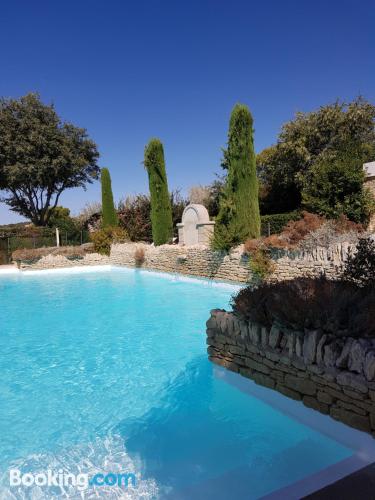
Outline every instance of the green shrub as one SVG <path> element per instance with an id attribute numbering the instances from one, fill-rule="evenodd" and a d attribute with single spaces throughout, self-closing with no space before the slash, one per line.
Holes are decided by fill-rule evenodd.
<path id="1" fill-rule="evenodd" d="M 114 227 L 118 226 L 118 219 L 116 211 L 114 205 L 112 189 L 111 184 L 111 179 L 109 171 L 107 168 L 103 168 L 101 172 L 101 178 L 102 200 L 102 228 L 110 227 Z"/>
<path id="2" fill-rule="evenodd" d="M 290 221 L 295 221 L 301 218 L 301 211 L 294 211 L 285 213 L 265 215 L 261 216 L 261 232 L 262 236 L 268 236 L 274 234 L 278 234 L 282 232 L 282 231 Z"/>
<path id="3" fill-rule="evenodd" d="M 250 257 L 249 264 L 250 269 L 252 273 L 254 282 L 262 282 L 274 272 L 275 266 L 270 254 L 270 251 L 266 248 L 259 247 L 252 252 Z"/>
<path id="4" fill-rule="evenodd" d="M 127 234 L 125 230 L 121 228 L 117 227 L 105 227 L 91 234 L 91 238 L 94 245 L 95 252 L 105 255 L 110 255 L 110 249 L 112 243 L 124 243 L 129 239 Z"/>
<path id="5" fill-rule="evenodd" d="M 173 228 L 172 213 L 165 166 L 163 144 L 157 139 L 152 139 L 145 148 L 144 159 L 144 164 L 148 173 L 151 205 L 151 217 L 153 241 L 155 245 L 161 245 L 171 241 L 173 233 Z"/>

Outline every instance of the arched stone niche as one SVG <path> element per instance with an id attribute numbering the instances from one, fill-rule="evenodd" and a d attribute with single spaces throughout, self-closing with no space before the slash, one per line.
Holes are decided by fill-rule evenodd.
<path id="1" fill-rule="evenodd" d="M 197 204 L 190 204 L 185 209 L 182 216 L 182 223 L 177 224 L 179 237 L 179 244 L 187 246 L 195 245 L 199 244 L 208 246 L 210 242 L 210 239 L 214 229 L 215 221 L 210 221 L 208 211 L 203 205 Z"/>

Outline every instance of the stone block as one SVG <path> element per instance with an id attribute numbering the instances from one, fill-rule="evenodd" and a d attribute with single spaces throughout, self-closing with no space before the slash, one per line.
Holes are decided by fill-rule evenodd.
<path id="1" fill-rule="evenodd" d="M 320 340 L 323 334 L 322 334 L 321 330 L 314 330 L 312 331 L 306 331 L 304 339 L 303 348 L 303 354 L 304 360 L 306 364 L 311 364 L 315 362 L 316 358 L 317 347 Z"/>
<path id="2" fill-rule="evenodd" d="M 282 336 L 282 333 L 280 329 L 277 325 L 273 324 L 269 335 L 269 346 L 273 349 L 278 348 L 280 344 Z"/>
<path id="3" fill-rule="evenodd" d="M 261 385 L 271 389 L 275 389 L 275 381 L 270 377 L 262 373 L 256 372 L 254 372 L 252 376 L 253 380 L 259 385 Z"/>
<path id="4" fill-rule="evenodd" d="M 276 390 L 287 397 L 291 398 L 297 401 L 301 401 L 302 397 L 301 394 L 294 390 L 289 388 L 284 385 L 280 384 L 277 384 L 276 386 Z"/>
<path id="5" fill-rule="evenodd" d="M 338 407 L 332 407 L 330 410 L 331 417 L 348 425 L 359 430 L 366 432 L 370 432 L 371 430 L 370 422 L 369 417 L 365 416 L 358 415 L 342 408 Z"/>
<path id="6" fill-rule="evenodd" d="M 289 388 L 303 394 L 308 395 L 315 395 L 317 390 L 316 385 L 313 381 L 306 379 L 301 379 L 297 377 L 287 374 L 285 377 L 285 385 Z"/>

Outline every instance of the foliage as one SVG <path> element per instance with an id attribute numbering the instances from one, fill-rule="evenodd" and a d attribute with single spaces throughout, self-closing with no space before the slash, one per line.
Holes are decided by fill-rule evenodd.
<path id="1" fill-rule="evenodd" d="M 113 197 L 110 174 L 108 168 L 103 168 L 101 174 L 101 180 L 102 202 L 102 227 L 114 227 L 118 226 L 118 219 L 114 204 Z"/>
<path id="2" fill-rule="evenodd" d="M 298 211 L 294 211 L 285 213 L 265 215 L 261 216 L 261 232 L 263 236 L 268 236 L 268 235 L 281 233 L 288 223 L 291 221 L 299 220 L 301 217 L 301 213 Z"/>
<path id="3" fill-rule="evenodd" d="M 225 185 L 219 201 L 219 213 L 216 219 L 215 232 L 213 240 L 213 247 L 217 249 L 226 249 L 231 246 L 241 243 L 250 237 L 254 238 L 260 236 L 260 221 L 258 197 L 258 183 L 256 175 L 256 165 L 253 140 L 253 119 L 247 106 L 238 103 L 233 109 L 230 120 L 228 136 L 228 145 L 224 153 L 223 165 L 228 171 Z"/>
<path id="4" fill-rule="evenodd" d="M 327 156 L 318 159 L 303 179 L 302 204 L 306 209 L 329 218 L 336 218 L 342 214 L 346 215 L 349 219 L 358 222 L 365 222 L 368 218 L 374 207 L 371 194 L 364 187 L 365 174 L 363 170 L 363 153 L 353 146 L 351 149 L 338 153 L 336 157 L 331 158 Z"/>
<path id="5" fill-rule="evenodd" d="M 326 333 L 338 336 L 365 337 L 375 337 L 375 323 L 373 319 L 373 313 L 375 306 L 375 287 L 361 288 L 352 283 L 341 281 L 331 281 L 322 276 L 318 279 L 306 278 L 298 278 L 293 280 L 271 283 L 264 282 L 255 288 L 251 286 L 244 288 L 232 299 L 232 305 L 235 312 L 246 319 L 260 324 L 269 327 L 275 322 L 287 329 L 303 332 L 305 328 L 310 329 L 321 329 Z"/>
<path id="6" fill-rule="evenodd" d="M 264 280 L 272 274 L 275 268 L 275 266 L 268 249 L 264 247 L 259 247 L 252 252 L 249 262 L 249 266 L 253 276 L 252 282 L 260 282 Z"/>
<path id="7" fill-rule="evenodd" d="M 163 146 L 159 139 L 151 139 L 145 149 L 144 162 L 145 167 L 148 173 L 151 204 L 151 217 L 153 241 L 155 245 L 161 245 L 167 243 L 172 239 L 173 229 L 172 213 L 165 166 Z"/>
<path id="8" fill-rule="evenodd" d="M 375 288 L 375 242 L 373 238 L 369 237 L 365 238 L 360 238 L 356 247 L 356 251 L 352 254 L 348 256 L 344 269 L 342 277 L 345 280 L 349 282 L 354 283 L 362 287 L 370 287 Z"/>
<path id="9" fill-rule="evenodd" d="M 85 245 L 80 246 L 73 246 L 51 247 L 47 247 L 32 249 L 18 249 L 12 252 L 12 260 L 17 262 L 24 261 L 36 261 L 45 256 L 50 255 L 54 256 L 58 255 L 67 257 L 69 259 L 77 259 L 82 258 L 88 253 L 92 253 L 92 247 Z"/>
<path id="10" fill-rule="evenodd" d="M 52 213 L 49 209 L 57 207 L 61 193 L 68 188 L 84 187 L 98 177 L 99 169 L 97 161 L 99 155 L 95 143 L 89 139 L 86 130 L 60 120 L 53 106 L 43 104 L 37 94 L 29 94 L 19 99 L 0 100 L 0 188 L 8 194 L 0 200 L 9 205 L 11 210 L 29 219 L 37 226 L 46 226 Z"/>
<path id="11" fill-rule="evenodd" d="M 105 255 L 110 255 L 111 244 L 116 243 L 122 243 L 126 242 L 129 238 L 126 232 L 123 228 L 117 227 L 110 227 L 106 227 L 98 230 L 90 235 L 94 246 L 95 252 Z"/>
<path id="12" fill-rule="evenodd" d="M 303 188 L 306 184 L 306 179 L 310 174 L 311 169 L 323 170 L 323 174 L 327 176 L 322 166 L 330 163 L 345 152 L 353 143 L 358 146 L 362 162 L 371 161 L 375 154 L 375 131 L 374 127 L 375 111 L 375 106 L 360 97 L 349 103 L 338 102 L 321 107 L 317 110 L 309 113 L 298 112 L 293 120 L 283 125 L 276 144 L 262 151 L 257 157 L 257 164 L 261 187 L 261 204 L 263 213 L 274 213 L 294 210 L 300 208 Z M 351 187 L 356 190 L 359 184 L 355 184 Z M 333 183 L 330 188 L 335 189 Z"/>
<path id="13" fill-rule="evenodd" d="M 118 214 L 120 225 L 126 230 L 131 241 L 142 241 L 152 243 L 151 212 L 151 204 L 149 195 L 139 194 L 135 196 L 129 196 L 119 204 Z M 183 199 L 178 190 L 173 190 L 170 195 L 170 200 L 172 209 L 173 231 L 173 235 L 177 237 L 177 223 L 181 221 L 183 211 L 187 205 L 187 201 Z"/>
<path id="14" fill-rule="evenodd" d="M 76 241 L 80 240 L 81 232 L 81 227 L 78 220 L 75 219 L 70 216 L 70 209 L 60 206 L 58 206 L 53 209 L 49 209 L 53 212 L 52 213 L 49 218 L 48 227 L 55 228 L 59 228 L 61 236 L 65 236 L 67 240 L 72 241 L 70 240 Z"/>
<path id="15" fill-rule="evenodd" d="M 210 190 L 209 186 L 196 185 L 191 187 L 190 187 L 188 196 L 189 200 L 190 203 L 195 204 L 200 204 L 206 207 L 208 206 L 210 198 Z"/>

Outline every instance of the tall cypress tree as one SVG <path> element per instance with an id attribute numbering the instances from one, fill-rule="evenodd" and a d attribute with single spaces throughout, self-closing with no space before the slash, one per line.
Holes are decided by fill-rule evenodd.
<path id="1" fill-rule="evenodd" d="M 106 167 L 101 170 L 101 179 L 102 201 L 102 227 L 118 227 L 118 219 L 116 211 L 114 205 L 112 189 L 111 184 L 111 179 L 109 171 Z"/>
<path id="2" fill-rule="evenodd" d="M 150 196 L 151 200 L 151 217 L 153 241 L 155 245 L 161 245 L 166 243 L 172 238 L 173 232 L 172 212 L 167 180 L 164 157 L 163 144 L 157 139 L 151 139 L 145 148 L 144 159 L 144 165 L 148 172 Z"/>
<path id="3" fill-rule="evenodd" d="M 258 238 L 260 234 L 260 219 L 258 195 L 258 183 L 256 173 L 256 160 L 253 141 L 253 119 L 247 106 L 242 104 L 236 104 L 232 110 L 229 127 L 227 148 L 224 152 L 223 166 L 228 170 L 226 182 L 220 202 L 220 207 L 216 222 L 213 243 L 214 248 L 227 250 L 232 246 L 242 243 L 248 238 Z"/>

